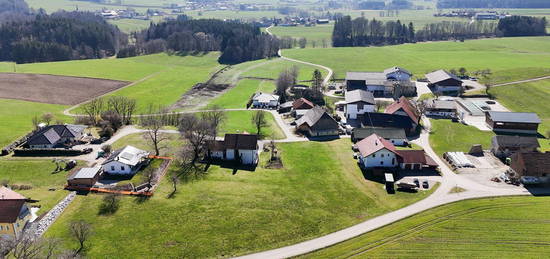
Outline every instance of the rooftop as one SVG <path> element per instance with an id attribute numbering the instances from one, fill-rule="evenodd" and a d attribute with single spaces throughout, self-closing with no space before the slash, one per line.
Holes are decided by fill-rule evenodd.
<path id="1" fill-rule="evenodd" d="M 370 104 L 375 104 L 375 100 L 373 95 L 371 92 L 359 89 L 351 91 L 346 91 L 345 96 L 345 100 L 347 104 L 349 104 L 359 102 L 364 102 Z"/>
<path id="2" fill-rule="evenodd" d="M 69 177 L 69 180 L 80 179 L 89 179 L 93 178 L 98 174 L 101 169 L 101 167 L 95 167 L 93 168 L 82 168 L 78 171 Z"/>
<path id="3" fill-rule="evenodd" d="M 532 123 L 539 124 L 542 122 L 541 120 L 536 113 L 513 112 L 504 112 L 490 111 L 486 113 L 488 114 L 488 116 L 495 122 L 503 122 L 526 123 Z"/>
<path id="4" fill-rule="evenodd" d="M 444 70 L 439 70 L 426 74 L 426 77 L 430 83 L 434 84 L 440 82 L 450 79 L 458 81 L 462 81 L 457 76 L 450 73 Z"/>
<path id="5" fill-rule="evenodd" d="M 383 149 L 387 149 L 392 152 L 396 154 L 398 154 L 396 149 L 395 147 L 392 143 L 385 139 L 375 134 L 373 134 L 368 137 L 358 142 L 356 145 L 359 150 L 359 151 L 363 157 L 366 157 Z"/>
<path id="6" fill-rule="evenodd" d="M 141 160 L 143 158 L 149 155 L 149 152 L 135 148 L 135 147 L 129 145 L 124 148 L 116 151 L 110 156 L 109 157 L 103 164 L 104 165 L 110 162 L 115 161 L 128 165 L 133 166 L 137 165 Z"/>

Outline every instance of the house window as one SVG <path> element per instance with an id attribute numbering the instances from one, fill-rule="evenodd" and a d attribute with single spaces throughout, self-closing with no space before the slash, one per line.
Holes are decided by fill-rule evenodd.
<path id="1" fill-rule="evenodd" d="M 115 166 L 111 166 L 111 171 L 115 171 Z"/>
<path id="2" fill-rule="evenodd" d="M 382 161 L 381 160 L 380 165 L 383 165 L 384 163 L 384 161 Z"/>
<path id="3" fill-rule="evenodd" d="M 376 157 L 376 154 L 373 154 L 372 156 L 373 158 Z"/>
<path id="4" fill-rule="evenodd" d="M 382 159 L 384 156 L 384 154 L 381 154 Z"/>
<path id="5" fill-rule="evenodd" d="M 125 169 L 125 167 L 123 166 L 121 166 L 121 170 L 124 171 Z"/>
<path id="6" fill-rule="evenodd" d="M 392 165 L 396 164 L 395 163 L 395 158 L 393 158 L 392 161 Z"/>

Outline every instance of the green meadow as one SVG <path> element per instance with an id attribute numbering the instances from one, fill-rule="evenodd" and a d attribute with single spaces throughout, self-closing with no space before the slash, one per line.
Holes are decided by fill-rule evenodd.
<path id="1" fill-rule="evenodd" d="M 275 86 L 273 81 L 268 81 L 248 79 L 243 79 L 234 87 L 230 89 L 225 93 L 212 100 L 209 104 L 210 107 L 216 105 L 226 109 L 233 108 L 245 108 L 252 95 L 257 92 L 264 92 L 269 93 L 275 91 Z"/>
<path id="2" fill-rule="evenodd" d="M 481 131 L 475 127 L 453 122 L 451 120 L 439 119 L 441 120 L 431 119 L 430 144 L 436 153 L 441 156 L 443 153 L 452 151 L 459 152 L 468 152 L 473 145 L 477 144 L 481 144 L 485 150 L 491 148 L 491 139 L 495 134 L 491 131 Z"/>
<path id="3" fill-rule="evenodd" d="M 507 80 L 525 79 L 535 75 L 548 75 L 548 71 L 543 69 L 550 69 L 550 47 L 550 37 L 532 37 L 528 38 L 506 38 L 475 40 L 471 40 L 463 42 L 438 42 L 398 45 L 394 46 L 376 47 L 340 48 L 320 49 L 300 49 L 284 50 L 283 54 L 288 57 L 328 66 L 336 72 L 336 78 L 344 78 L 347 71 L 379 71 L 392 66 L 401 66 L 411 71 L 417 77 L 423 77 L 425 73 L 440 69 L 450 69 L 464 67 L 469 71 L 484 69 L 491 69 L 495 78 L 507 76 Z M 534 73 L 525 73 L 533 69 Z M 515 74 L 515 70 L 523 71 Z"/>
<path id="4" fill-rule="evenodd" d="M 502 198 L 479 199 L 457 202 L 426 211 L 387 226 L 333 246 L 301 257 L 302 258 L 454 258 L 544 258 L 550 251 L 550 236 L 546 234 L 550 229 L 546 213 L 550 208 L 549 197 L 504 197 Z"/>
<path id="5" fill-rule="evenodd" d="M 74 220 L 83 220 L 92 224 L 93 230 L 86 253 L 86 257 L 127 257 L 138 258 L 153 254 L 158 257 L 184 257 L 194 258 L 235 256 L 294 243 L 326 234 L 401 207 L 426 197 L 431 192 L 411 193 L 386 194 L 382 184 L 365 180 L 353 159 L 348 139 L 328 142 L 306 142 L 277 144 L 285 168 L 279 169 L 265 169 L 268 153 L 262 153 L 260 165 L 254 172 L 238 171 L 234 175 L 232 170 L 211 166 L 206 177 L 200 180 L 180 184 L 176 196 L 171 199 L 167 198 L 172 186 L 165 178 L 152 199 L 146 200 L 123 196 L 119 210 L 111 216 L 97 215 L 102 195 L 92 194 L 78 197 L 49 230 L 46 235 L 62 239 L 66 248 L 74 248 L 77 244 L 69 237 L 68 224 Z M 334 154 L 341 153 L 342 159 L 333 159 Z M 134 237 L 138 237 L 143 242 L 136 242 Z M 311 159 L 311 154 L 315 154 L 315 159 Z"/>

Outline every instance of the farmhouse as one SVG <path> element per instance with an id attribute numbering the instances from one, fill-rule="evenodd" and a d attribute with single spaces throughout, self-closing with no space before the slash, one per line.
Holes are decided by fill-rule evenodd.
<path id="1" fill-rule="evenodd" d="M 279 97 L 278 95 L 263 93 L 259 92 L 261 93 L 256 93 L 252 98 L 252 107 L 254 108 L 275 109 L 278 107 L 279 103 Z"/>
<path id="2" fill-rule="evenodd" d="M 82 168 L 79 170 L 70 175 L 67 180 L 67 183 L 69 187 L 90 187 L 94 186 L 97 181 L 98 181 L 101 174 L 101 168 L 99 165 L 98 167 L 90 168 Z"/>
<path id="3" fill-rule="evenodd" d="M 505 158 L 509 157 L 513 154 L 518 152 L 522 153 L 527 152 L 535 152 L 540 146 L 537 137 L 514 136 L 504 135 L 497 135 L 492 138 L 492 145 L 491 152 L 497 157 L 501 158 Z"/>
<path id="4" fill-rule="evenodd" d="M 400 98 L 400 99 L 390 105 L 385 109 L 384 113 L 390 114 L 408 116 L 411 121 L 413 125 L 413 128 L 416 128 L 419 122 L 420 118 L 420 116 L 416 108 L 407 98 L 403 97 Z"/>
<path id="5" fill-rule="evenodd" d="M 425 112 L 426 116 L 436 117 L 441 118 L 456 118 L 457 116 L 457 107 L 455 101 L 450 101 L 431 99 L 432 100 L 427 100 L 423 102 L 425 108 Z"/>
<path id="6" fill-rule="evenodd" d="M 372 135 L 360 141 L 356 145 L 359 150 L 359 162 L 362 168 L 400 168 L 406 170 L 421 170 L 425 168 L 437 168 L 437 163 L 432 159 L 422 150 L 397 150 L 392 143 L 376 134 L 372 134 Z"/>
<path id="7" fill-rule="evenodd" d="M 399 146 L 403 146 L 407 145 L 407 139 L 406 134 L 404 129 L 396 128 L 384 128 L 369 127 L 365 128 L 354 128 L 352 132 L 351 139 L 355 143 L 364 139 L 373 134 L 375 134 L 389 141 L 393 144 Z"/>
<path id="8" fill-rule="evenodd" d="M 73 145 L 83 137 L 82 133 L 87 127 L 83 125 L 49 125 L 41 128 L 27 140 L 27 144 L 31 149 L 46 148 L 52 148 L 69 146 Z"/>
<path id="9" fill-rule="evenodd" d="M 394 96 L 397 91 L 399 95 L 412 96 L 416 95 L 416 85 L 410 81 L 412 74 L 408 71 L 399 67 L 393 67 L 387 69 L 382 72 L 348 72 L 346 75 L 346 90 L 351 91 L 359 89 L 365 90 L 373 93 L 377 97 Z"/>
<path id="10" fill-rule="evenodd" d="M 138 149 L 132 146 L 127 146 L 124 148 L 116 151 L 111 154 L 102 165 L 103 171 L 109 174 L 114 175 L 132 175 L 136 173 L 143 164 L 143 163 L 147 161 L 149 154 L 149 152 Z"/>
<path id="11" fill-rule="evenodd" d="M 407 135 L 411 135 L 415 133 L 416 129 L 416 126 L 408 116 L 396 114 L 380 113 L 365 113 L 361 120 L 361 126 L 364 128 L 370 127 L 383 128 L 396 128 L 403 129 Z"/>
<path id="12" fill-rule="evenodd" d="M 345 100 L 346 104 L 344 110 L 345 115 L 347 119 L 356 119 L 360 116 L 367 112 L 375 112 L 375 101 L 374 97 L 372 93 L 364 90 L 356 89 L 358 90 L 347 91 L 345 94 Z"/>
<path id="13" fill-rule="evenodd" d="M 0 186 L 0 239 L 5 238 L 16 238 L 19 236 L 26 225 L 31 219 L 32 215 L 26 203 L 27 199 L 23 196 L 19 194 L 4 186 Z"/>
<path id="14" fill-rule="evenodd" d="M 317 106 L 312 109 L 308 110 L 301 118 L 296 121 L 296 126 L 297 130 L 311 137 L 328 136 L 339 136 L 339 126 L 336 120 L 325 111 L 322 107 Z"/>
<path id="15" fill-rule="evenodd" d="M 313 103 L 308 100 L 304 98 L 300 98 L 300 99 L 295 100 L 292 105 L 292 116 L 294 116 L 294 118 L 299 119 L 311 109 L 315 107 Z"/>
<path id="16" fill-rule="evenodd" d="M 251 134 L 226 134 L 223 141 L 215 140 L 208 142 L 208 153 L 209 158 L 225 161 L 236 161 L 241 164 L 248 165 L 254 165 L 258 163 L 258 136 Z"/>
<path id="17" fill-rule="evenodd" d="M 550 182 L 550 152 L 543 153 L 533 152 L 529 152 L 525 153 L 521 152 L 517 152 L 511 156 L 511 162 L 510 166 L 520 177 L 527 176 L 537 177 L 542 182 Z"/>
<path id="18" fill-rule="evenodd" d="M 463 82 L 457 76 L 450 73 L 444 70 L 437 70 L 437 71 L 427 74 L 426 73 L 426 77 L 429 83 L 428 86 L 433 92 L 439 93 L 445 95 L 456 95 L 460 94 L 463 90 Z"/>
<path id="19" fill-rule="evenodd" d="M 507 112 L 502 112 L 490 111 L 486 113 L 486 123 L 493 131 L 498 132 L 514 133 L 527 134 L 537 134 L 539 125 L 542 121 L 541 120 L 536 113 Z"/>

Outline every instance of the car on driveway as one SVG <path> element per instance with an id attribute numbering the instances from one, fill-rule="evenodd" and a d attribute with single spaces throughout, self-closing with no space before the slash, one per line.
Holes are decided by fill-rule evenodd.
<path id="1" fill-rule="evenodd" d="M 418 178 L 414 178 L 413 183 L 414 181 L 414 183 L 419 189 L 420 185 L 420 182 Z"/>
<path id="2" fill-rule="evenodd" d="M 425 179 L 422 183 L 422 187 L 425 189 L 428 189 L 429 187 L 429 182 L 426 180 Z"/>

